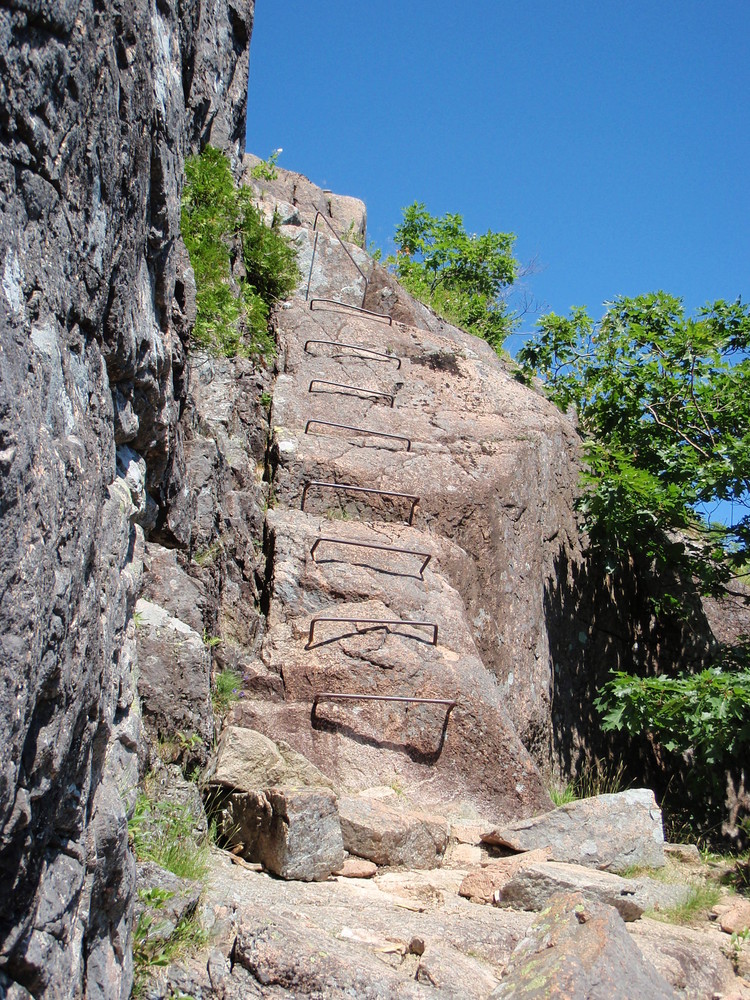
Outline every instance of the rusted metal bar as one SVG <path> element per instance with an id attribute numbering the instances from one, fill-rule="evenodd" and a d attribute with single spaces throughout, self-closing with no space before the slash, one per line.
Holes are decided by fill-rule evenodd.
<path id="1" fill-rule="evenodd" d="M 385 626 L 392 625 L 403 625 L 428 627 L 433 629 L 432 645 L 437 645 L 438 631 L 438 623 L 426 621 L 413 621 L 397 619 L 383 620 L 385 619 L 335 617 L 324 616 L 311 619 L 307 647 L 308 649 L 312 644 L 316 625 L 320 623 L 342 623 L 354 625 L 361 624 Z"/>
<path id="2" fill-rule="evenodd" d="M 305 429 L 305 434 L 307 434 L 311 424 L 319 424 L 325 426 L 355 431 L 359 434 L 377 436 L 406 442 L 407 446 L 406 451 L 411 451 L 411 439 L 404 436 L 377 431 L 369 429 L 356 427 L 352 425 L 347 425 L 313 418 L 307 421 Z"/>
<path id="3" fill-rule="evenodd" d="M 394 395 L 389 393 L 374 390 L 370 390 L 364 387 L 354 386 L 321 379 L 312 379 L 309 385 L 308 392 L 313 392 L 312 386 L 315 384 L 331 386 L 367 394 L 377 397 L 385 398 L 390 400 L 390 407 L 393 408 L 395 399 Z"/>
<path id="4" fill-rule="evenodd" d="M 363 548 L 369 548 L 389 552 L 407 554 L 411 554 L 425 558 L 419 570 L 419 576 L 423 579 L 423 572 L 432 558 L 431 554 L 416 550 L 409 550 L 404 548 L 369 542 L 352 541 L 339 538 L 324 536 L 318 536 L 315 540 L 310 550 L 310 554 L 314 562 L 316 561 L 315 557 L 315 553 L 319 545 L 324 542 Z"/>
<path id="5" fill-rule="evenodd" d="M 367 488 L 350 484 L 344 484 L 321 481 L 310 481 L 304 484 L 301 503 L 301 510 L 305 510 L 305 503 L 308 492 L 311 487 L 330 488 L 336 490 L 341 490 L 394 497 L 411 501 L 411 507 L 407 523 L 411 525 L 413 521 L 414 512 L 420 500 L 419 496 L 393 491 L 371 488 Z"/>
<path id="6" fill-rule="evenodd" d="M 326 224 L 345 252 L 364 281 L 365 286 L 362 298 L 362 308 L 366 299 L 369 282 L 363 271 L 356 262 L 341 238 L 332 225 L 322 212 L 317 211 L 314 221 L 313 230 L 315 233 L 315 237 L 306 293 L 306 301 L 309 297 L 309 293 L 313 269 L 319 234 L 317 230 L 318 219 L 322 219 Z M 342 305 L 347 305 L 344 303 L 338 303 Z"/>
<path id="7" fill-rule="evenodd" d="M 380 701 L 444 705 L 448 707 L 448 713 L 457 706 L 458 702 L 452 699 L 429 698 L 388 695 L 374 695 L 347 693 L 320 692 L 314 695 L 313 706 L 314 711 L 319 701 L 327 700 L 347 700 Z"/>
<path id="8" fill-rule="evenodd" d="M 309 299 L 311 312 L 315 310 L 315 305 L 318 304 L 328 307 L 329 311 L 344 312 L 351 310 L 360 315 L 383 322 L 390 326 L 393 326 L 393 318 L 389 315 L 372 311 L 364 308 L 339 301 L 326 298 L 316 298 Z"/>
<path id="9" fill-rule="evenodd" d="M 381 352 L 359 345 L 328 340 L 311 339 L 305 342 L 304 351 L 308 352 L 308 346 L 312 344 L 318 344 L 350 349 L 362 352 L 384 360 L 395 361 L 398 369 L 401 367 L 401 359 L 391 354 L 385 352 Z"/>

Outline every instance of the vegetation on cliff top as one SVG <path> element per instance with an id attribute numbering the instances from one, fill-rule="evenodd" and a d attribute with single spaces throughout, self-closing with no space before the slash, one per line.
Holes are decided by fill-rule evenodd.
<path id="1" fill-rule="evenodd" d="M 274 226 L 266 226 L 260 212 L 253 203 L 251 189 L 235 185 L 227 157 L 220 151 L 208 146 L 201 154 L 186 161 L 181 221 L 181 229 L 195 275 L 197 316 L 192 338 L 195 344 L 211 352 L 226 356 L 269 357 L 275 349 L 268 330 L 269 307 L 277 300 L 290 295 L 299 280 L 295 251 Z"/>
<path id="2" fill-rule="evenodd" d="M 396 257 L 389 257 L 387 261 L 406 290 L 432 308 L 438 315 L 485 340 L 499 353 L 514 324 L 514 316 L 502 297 L 503 290 L 513 284 L 519 268 L 518 262 L 513 255 L 514 235 L 489 231 L 483 235 L 467 234 L 461 215 L 448 213 L 441 217 L 432 216 L 422 203 L 416 202 L 405 209 L 402 223 L 397 227 L 394 238 L 398 249 Z"/>

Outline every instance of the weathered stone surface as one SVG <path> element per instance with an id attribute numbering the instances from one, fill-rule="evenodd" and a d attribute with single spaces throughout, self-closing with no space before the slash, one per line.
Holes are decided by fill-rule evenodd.
<path id="1" fill-rule="evenodd" d="M 309 226 L 313 224 L 316 212 L 320 211 L 342 238 L 363 247 L 366 237 L 366 206 L 360 199 L 323 190 L 312 183 L 304 175 L 277 167 L 277 178 L 272 181 L 252 176 L 252 169 L 262 161 L 254 154 L 248 153 L 244 156 L 242 181 L 256 190 L 267 203 L 291 206 L 297 210 L 299 221 Z M 319 225 L 323 233 L 330 232 L 324 223 Z M 290 220 L 287 212 L 287 218 L 281 217 L 282 223 Z"/>
<path id="2" fill-rule="evenodd" d="M 282 785 L 289 788 L 315 786 L 332 788 L 332 782 L 317 768 L 283 741 L 275 742 L 258 732 L 250 729 L 228 725 L 223 731 L 217 751 L 215 768 L 209 777 L 212 782 L 234 789 L 252 791 L 274 785 Z"/>
<path id="3" fill-rule="evenodd" d="M 152 862 L 139 862 L 136 867 L 136 887 L 138 894 L 134 912 L 136 922 L 144 912 L 150 917 L 149 938 L 167 941 L 180 921 L 193 915 L 197 908 L 203 887 L 194 881 L 181 878 Z M 155 894 L 148 896 L 156 890 Z"/>
<path id="4" fill-rule="evenodd" d="M 636 997 L 646 1000 L 666 1000 L 675 996 L 671 987 L 642 956 L 631 940 L 621 918 L 611 906 L 588 901 L 579 893 L 561 893 L 554 897 L 532 926 L 526 938 L 519 944 L 503 974 L 501 985 L 491 994 L 492 1000 L 510 998 L 548 1000 L 559 997 L 568 1000 L 631 1000 Z"/>
<path id="5" fill-rule="evenodd" d="M 737 898 L 729 902 L 716 905 L 712 911 L 717 914 L 719 924 L 724 932 L 729 934 L 742 932 L 750 927 L 750 899 Z"/>
<path id="6" fill-rule="evenodd" d="M 700 865 L 702 862 L 700 851 L 695 844 L 674 844 L 664 843 L 664 849 L 665 855 L 678 861 L 684 864 L 689 864 Z"/>
<path id="7" fill-rule="evenodd" d="M 0 876 L 0 960 L 5 976 L 36 997 L 124 998 L 130 994 L 133 864 L 127 848 L 126 809 L 137 777 L 138 717 L 133 710 L 135 653 L 129 626 L 141 575 L 142 537 L 138 525 L 149 525 L 181 489 L 179 415 L 186 391 L 185 348 L 194 309 L 178 225 L 184 156 L 206 138 L 231 148 L 244 136 L 247 55 L 253 0 L 110 4 L 71 0 L 49 3 L 19 0 L 0 13 L 0 466 L 2 505 L 0 524 Z"/>
<path id="8" fill-rule="evenodd" d="M 619 872 L 633 866 L 660 867 L 665 864 L 663 845 L 664 841 L 661 813 L 656 804 L 653 792 L 647 789 L 632 789 L 620 793 L 604 795 L 576 801 L 539 816 L 485 832 L 482 836 L 483 842 L 522 851 L 550 846 L 552 860 Z"/>
<path id="9" fill-rule="evenodd" d="M 735 976 L 731 962 L 721 950 L 727 939 L 718 928 L 706 924 L 699 928 L 681 927 L 645 917 L 627 926 L 631 937 L 641 953 L 671 985 L 680 997 L 696 1000 L 719 996 L 734 1000 L 745 1000 L 749 993 Z"/>
<path id="10" fill-rule="evenodd" d="M 587 900 L 592 899 L 613 906 L 626 922 L 637 920 L 645 910 L 670 908 L 684 902 L 690 892 L 690 886 L 661 883 L 653 879 L 624 879 L 610 872 L 591 870 L 582 866 L 563 863 L 549 862 L 526 866 L 503 885 L 499 892 L 500 903 L 537 911 L 544 908 L 553 895 L 559 892 L 580 892 Z"/>
<path id="11" fill-rule="evenodd" d="M 444 947 L 436 942 L 425 947 L 417 966 L 415 977 L 418 982 L 438 989 L 453 990 L 457 982 L 461 983 L 461 989 L 464 997 L 485 997 L 497 986 L 499 977 L 490 968 L 469 955 L 456 955 L 455 950 Z"/>
<path id="12" fill-rule="evenodd" d="M 344 860 L 344 851 L 335 795 L 330 789 L 318 788 L 297 789 L 269 788 L 259 792 L 233 793 L 227 800 L 221 817 L 222 830 L 230 845 L 242 845 L 242 854 L 248 860 L 262 863 L 269 871 L 284 878 L 305 881 L 319 881 L 339 870 Z"/>
<path id="13" fill-rule="evenodd" d="M 183 621 L 173 617 L 164 609 L 141 598 L 136 604 L 137 624 L 136 630 L 140 673 L 139 686 L 144 721 L 161 738 L 173 737 L 180 732 L 187 740 L 194 734 L 200 737 L 200 745 L 196 748 L 198 759 L 204 761 L 213 736 L 214 723 L 210 689 L 210 656 L 202 637 Z"/>
<path id="14" fill-rule="evenodd" d="M 459 894 L 476 902 L 489 903 L 494 902 L 495 896 L 511 878 L 526 867 L 549 859 L 550 853 L 547 847 L 526 852 L 506 858 L 491 861 L 477 870 L 469 872 L 462 881 L 459 890 Z"/>
<path id="15" fill-rule="evenodd" d="M 339 806 L 340 820 L 345 849 L 354 855 L 368 859 L 379 865 L 397 866 L 404 865 L 414 868 L 432 868 L 440 865 L 448 842 L 449 825 L 442 817 L 407 810 L 401 811 L 380 802 L 361 797 L 348 797 L 340 799 Z"/>
<path id="16" fill-rule="evenodd" d="M 348 878 L 359 878 L 357 879 L 371 878 L 376 875 L 378 870 L 377 865 L 370 861 L 356 857 L 346 857 L 340 869 L 336 870 L 333 874 Z"/>
<path id="17" fill-rule="evenodd" d="M 204 582 L 189 575 L 181 565 L 178 550 L 165 548 L 151 541 L 145 545 L 143 589 L 140 596 L 145 600 L 159 606 L 167 611 L 169 615 L 180 620 L 191 627 L 195 632 L 202 636 L 207 626 L 204 616 L 210 603 Z"/>

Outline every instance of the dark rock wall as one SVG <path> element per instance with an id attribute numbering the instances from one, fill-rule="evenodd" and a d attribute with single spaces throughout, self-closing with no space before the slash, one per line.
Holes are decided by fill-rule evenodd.
<path id="1" fill-rule="evenodd" d="M 186 395 L 185 345 L 191 320 L 191 280 L 178 230 L 184 156 L 209 141 L 238 154 L 244 131 L 248 49 L 254 0 L 165 2 L 77 0 L 14 0 L 0 4 L 0 864 L 0 991 L 15 981 L 37 996 L 125 997 L 129 994 L 133 868 L 127 848 L 126 808 L 137 779 L 138 713 L 134 709 L 134 633 L 132 613 L 142 571 L 142 526 L 164 524 L 168 505 L 184 493 L 182 437 L 176 426 Z"/>

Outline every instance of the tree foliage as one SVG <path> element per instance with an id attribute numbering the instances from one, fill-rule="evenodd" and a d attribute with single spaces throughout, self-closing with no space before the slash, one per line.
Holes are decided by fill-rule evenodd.
<path id="1" fill-rule="evenodd" d="M 518 359 L 525 373 L 540 376 L 550 397 L 564 410 L 575 409 L 587 459 L 581 507 L 592 544 L 612 566 L 634 556 L 664 582 L 663 597 L 653 605 L 654 614 L 679 614 L 682 595 L 670 582 L 692 579 L 703 592 L 720 596 L 739 569 L 748 565 L 750 525 L 750 309 L 739 302 L 716 301 L 688 317 L 680 300 L 662 292 L 613 301 L 598 324 L 582 308 L 573 309 L 567 318 L 551 314 L 539 320 L 539 334 L 520 351 Z M 710 669 L 691 675 L 639 677 L 616 671 L 595 700 L 605 730 L 624 730 L 635 736 L 647 734 L 662 758 L 680 760 L 688 785 L 682 804 L 696 826 L 711 824 L 723 805 L 728 776 L 742 774 L 750 747 L 750 647 L 742 642 L 719 651 Z M 706 523 L 705 510 L 723 500 L 738 513 L 730 525 Z"/>
<path id="2" fill-rule="evenodd" d="M 585 443 L 587 470 L 582 508 L 594 542 L 605 546 L 615 556 L 637 551 L 660 563 L 679 565 L 696 578 L 706 592 L 720 593 L 734 567 L 746 562 L 750 543 L 750 362 L 746 354 L 750 341 L 750 310 L 739 302 L 718 301 L 699 310 L 695 317 L 686 316 L 681 300 L 660 292 L 637 297 L 615 299 L 599 323 L 594 323 L 584 309 L 574 308 L 567 318 L 551 314 L 540 319 L 540 334 L 519 352 L 518 360 L 527 373 L 539 374 L 550 397 L 564 410 L 574 407 Z M 700 512 L 719 501 L 732 502 L 739 514 L 732 525 L 707 525 Z"/>
<path id="3" fill-rule="evenodd" d="M 399 280 L 406 289 L 449 321 L 486 340 L 499 352 L 513 325 L 513 316 L 501 297 L 504 289 L 513 284 L 519 265 L 513 254 L 514 235 L 489 231 L 483 235 L 467 234 L 461 215 L 449 213 L 441 217 L 431 216 L 423 203 L 416 202 L 405 209 L 402 223 L 397 227 L 394 239 L 398 249 L 397 256 L 389 258 Z"/>
<path id="4" fill-rule="evenodd" d="M 197 318 L 193 333 L 194 344 L 227 356 L 266 356 L 273 353 L 273 344 L 268 334 L 269 306 L 292 292 L 299 278 L 295 252 L 274 226 L 268 227 L 254 204 L 252 190 L 235 185 L 228 160 L 221 151 L 208 146 L 201 154 L 186 160 L 181 222 L 182 233 L 196 278 Z M 240 260 L 242 269 L 233 267 Z"/>

